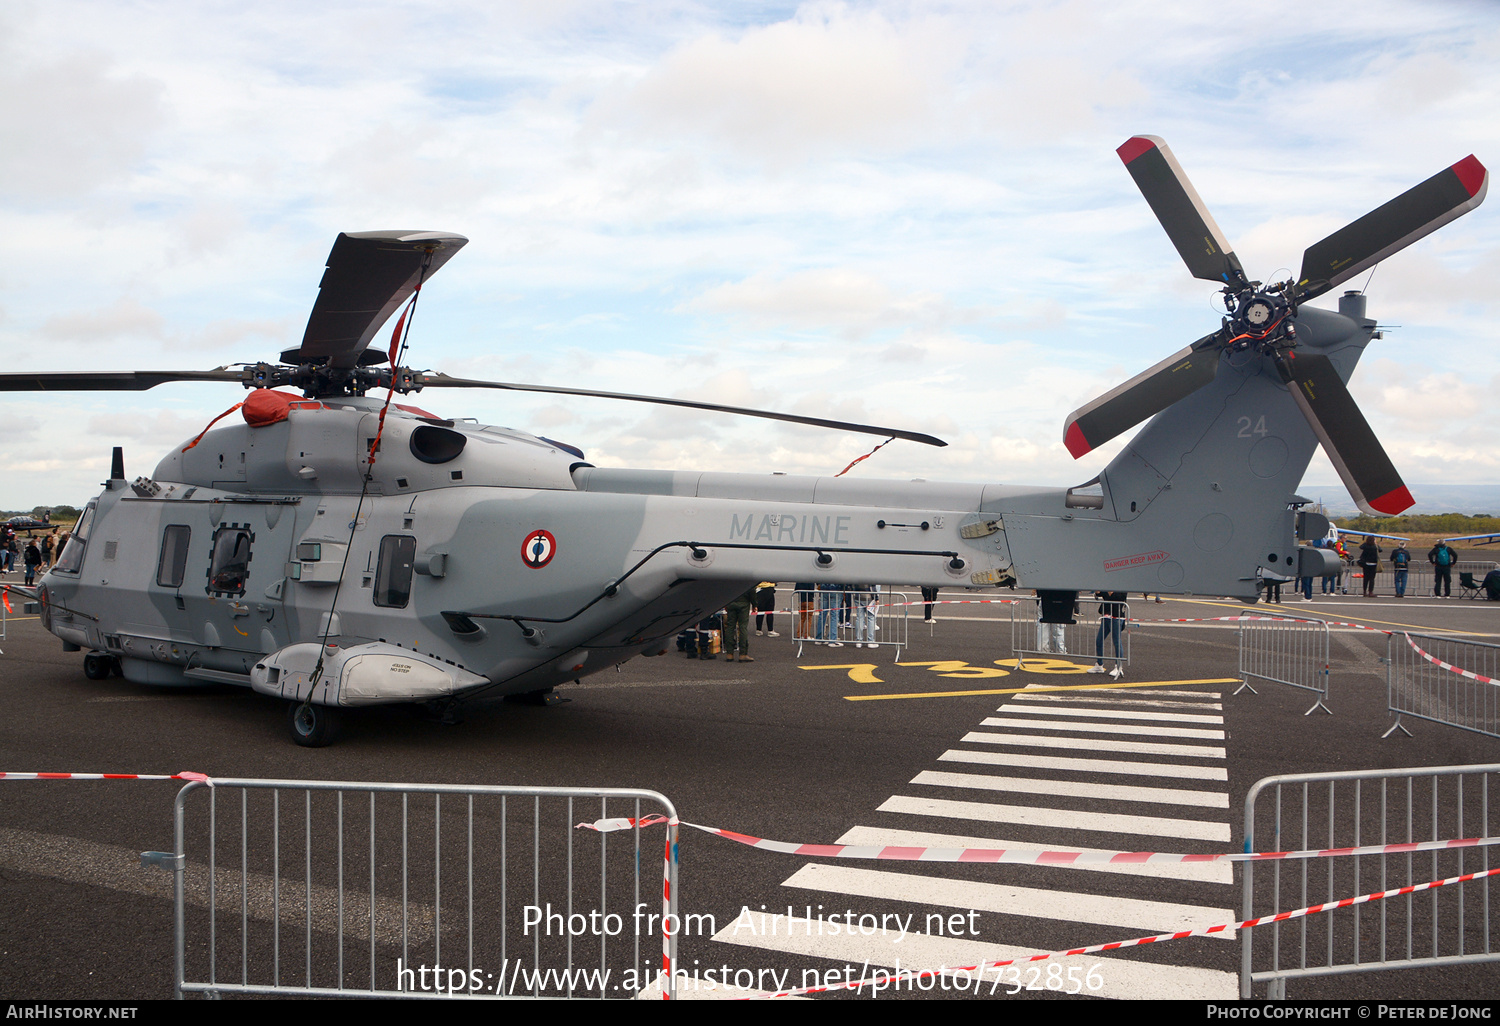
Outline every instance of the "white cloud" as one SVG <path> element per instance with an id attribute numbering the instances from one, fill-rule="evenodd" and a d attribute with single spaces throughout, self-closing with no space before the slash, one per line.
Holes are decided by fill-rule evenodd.
<path id="1" fill-rule="evenodd" d="M 931 112 L 942 71 L 936 40 L 927 39 L 922 24 L 908 21 L 899 28 L 878 11 L 852 9 L 841 4 L 810 4 L 790 20 L 750 28 L 732 40 L 715 31 L 680 44 L 619 99 L 603 101 L 595 114 L 600 125 L 619 130 L 639 129 L 675 143 L 703 136 L 730 148 L 740 157 L 775 167 L 816 154 L 889 151 L 914 141 Z"/>
<path id="2" fill-rule="evenodd" d="M 68 342 L 104 343 L 133 338 L 161 338 L 164 333 L 165 320 L 159 312 L 143 306 L 130 297 L 122 297 L 107 307 L 76 313 L 54 315 L 48 318 L 41 327 L 43 335 L 54 340 Z"/>
<path id="3" fill-rule="evenodd" d="M 896 296 L 883 281 L 871 275 L 845 269 L 806 270 L 782 277 L 761 273 L 741 281 L 714 286 L 686 305 L 686 309 L 725 314 L 744 319 L 749 325 L 762 328 L 788 326 L 798 328 L 832 330 L 843 336 L 857 338 L 879 329 L 915 324 L 938 325 L 973 315 L 954 312 L 944 297 L 936 292 L 916 292 Z"/>
<path id="4" fill-rule="evenodd" d="M 117 184 L 129 177 L 146 151 L 152 134 L 165 120 L 161 102 L 164 84 L 147 76 L 119 74 L 109 53 L 68 47 L 57 51 L 40 46 L 14 12 L 0 19 L 0 139 L 0 197 L 49 201 L 69 199 L 107 183 Z"/>

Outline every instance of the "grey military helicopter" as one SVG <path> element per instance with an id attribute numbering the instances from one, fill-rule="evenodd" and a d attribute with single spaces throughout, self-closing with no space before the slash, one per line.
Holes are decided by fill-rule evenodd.
<path id="1" fill-rule="evenodd" d="M 484 695 L 547 699 L 553 687 L 634 658 L 664 654 L 675 635 L 762 579 L 1022 587 L 1042 592 L 1044 619 L 1066 619 L 1079 590 L 1225 594 L 1254 602 L 1264 581 L 1335 572 L 1336 555 L 1298 543 L 1325 533 L 1295 491 L 1319 442 L 1367 512 L 1399 512 L 1411 498 L 1344 386 L 1367 343 L 1380 336 L 1360 294 L 1346 291 L 1334 312 L 1303 305 L 1483 201 L 1488 173 L 1472 155 L 1307 249 L 1299 279 L 1270 285 L 1250 280 L 1163 141 L 1136 136 L 1119 153 L 1193 274 L 1220 283 L 1228 313 L 1218 330 L 1070 415 L 1064 441 L 1076 457 L 1143 421 L 1150 421 L 1094 480 L 1069 488 L 597 468 L 574 447 L 525 432 L 439 417 L 391 398 L 435 388 L 491 388 L 644 401 L 945 444 L 922 433 L 684 400 L 452 377 L 404 365 L 403 312 L 385 352 L 370 346 L 377 330 L 468 240 L 443 232 L 385 231 L 338 235 L 300 346 L 274 362 L 204 371 L 0 375 L 0 390 L 143 390 L 168 381 L 232 382 L 249 389 L 242 422 L 212 428 L 165 456 L 150 475 L 127 481 L 118 448 L 104 492 L 88 504 L 64 553 L 38 585 L 45 627 L 84 656 L 85 674 L 150 684 L 233 683 L 285 700 L 292 739 L 308 747 L 332 741 L 343 709 L 416 702 L 443 716 Z"/>

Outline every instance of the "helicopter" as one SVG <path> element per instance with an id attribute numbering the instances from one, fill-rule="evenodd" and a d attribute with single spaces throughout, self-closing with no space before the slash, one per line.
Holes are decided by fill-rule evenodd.
<path id="1" fill-rule="evenodd" d="M 333 244 L 301 344 L 276 360 L 210 370 L 2 374 L 1 390 L 143 390 L 168 381 L 226 382 L 249 389 L 240 421 L 211 427 L 166 455 L 149 475 L 127 480 L 119 448 L 103 492 L 87 505 L 68 545 L 37 587 L 44 626 L 71 650 L 85 650 L 84 673 L 153 685 L 238 684 L 284 701 L 292 740 L 313 747 L 333 742 L 344 709 L 409 702 L 451 719 L 464 703 L 490 696 L 548 702 L 556 685 L 667 649 L 676 635 L 762 579 L 1022 587 L 1040 592 L 1044 619 L 1067 616 L 1077 592 L 1098 589 L 1256 598 L 1264 583 L 1336 572 L 1337 556 L 1306 544 L 1328 529 L 1295 492 L 1317 445 L 1322 444 L 1362 510 L 1394 514 L 1412 499 L 1344 384 L 1377 329 L 1359 292 L 1344 292 L 1335 312 L 1304 304 L 1481 203 L 1488 171 L 1471 155 L 1307 249 L 1299 278 L 1268 285 L 1250 279 L 1164 141 L 1137 135 L 1118 153 L 1193 275 L 1219 284 L 1226 311 L 1219 328 L 1068 416 L 1063 441 L 1075 458 L 1147 421 L 1095 479 L 1070 488 L 606 468 L 591 465 L 580 448 L 522 431 L 437 416 L 410 402 L 411 394 L 439 388 L 486 388 L 660 403 L 944 445 L 922 432 L 676 399 L 453 377 L 406 366 L 404 325 L 423 284 L 469 241 L 436 230 L 341 233 Z M 370 343 L 403 304 L 386 350 Z"/>

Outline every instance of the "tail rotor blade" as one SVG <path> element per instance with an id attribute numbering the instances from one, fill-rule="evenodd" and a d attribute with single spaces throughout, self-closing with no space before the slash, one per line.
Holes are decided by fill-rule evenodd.
<path id="1" fill-rule="evenodd" d="M 1215 222 L 1165 142 L 1156 136 L 1134 136 L 1118 148 L 1117 152 L 1193 276 L 1223 284 L 1243 279 L 1243 270 L 1228 241 Z"/>
<path id="2" fill-rule="evenodd" d="M 1278 370 L 1359 508 L 1368 515 L 1396 515 L 1409 508 L 1415 502 L 1330 360 L 1322 354 L 1294 353 L 1274 355 Z"/>
<path id="3" fill-rule="evenodd" d="M 1214 379 L 1221 353 L 1216 344 L 1220 333 L 1215 333 L 1176 353 L 1073 412 L 1065 421 L 1064 442 L 1070 453 L 1077 459 L 1196 391 Z"/>
<path id="4" fill-rule="evenodd" d="M 1469 156 L 1306 249 L 1298 286 L 1298 301 L 1322 294 L 1478 206 L 1487 194 L 1488 171 L 1473 155 Z"/>

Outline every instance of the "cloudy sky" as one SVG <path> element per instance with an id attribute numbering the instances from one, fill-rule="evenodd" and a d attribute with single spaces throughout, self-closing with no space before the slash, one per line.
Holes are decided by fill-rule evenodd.
<path id="1" fill-rule="evenodd" d="M 0 370 L 198 368 L 269 358 L 299 341 L 329 247 L 338 230 L 442 229 L 473 240 L 422 293 L 409 363 L 458 375 L 680 396 L 912 427 L 949 440 L 946 450 L 893 442 L 854 474 L 1070 485 L 1094 476 L 1119 443 L 1074 463 L 1060 442 L 1068 411 L 1217 326 L 1211 285 L 1190 278 L 1113 151 L 1133 133 L 1164 136 L 1256 279 L 1298 268 L 1304 247 L 1468 154 L 1500 167 L 1500 6 L 1486 2 L 1259 3 L 1249 19 L 1216 4 L 595 2 L 179 3 L 8 0 L 0 10 Z M 1397 327 L 1371 349 L 1350 385 L 1408 482 L 1498 484 L 1500 206 L 1488 204 L 1376 268 L 1369 286 L 1371 315 Z M 535 431 L 580 445 L 597 465 L 833 474 L 878 439 L 592 400 L 443 391 L 416 400 L 435 412 Z M 132 477 L 244 395 L 235 385 L 169 385 L 144 393 L 0 396 L 0 509 L 85 501 L 107 473 L 110 446 L 123 443 Z M 1343 496 L 1332 468 L 1319 456 L 1303 489 Z"/>

